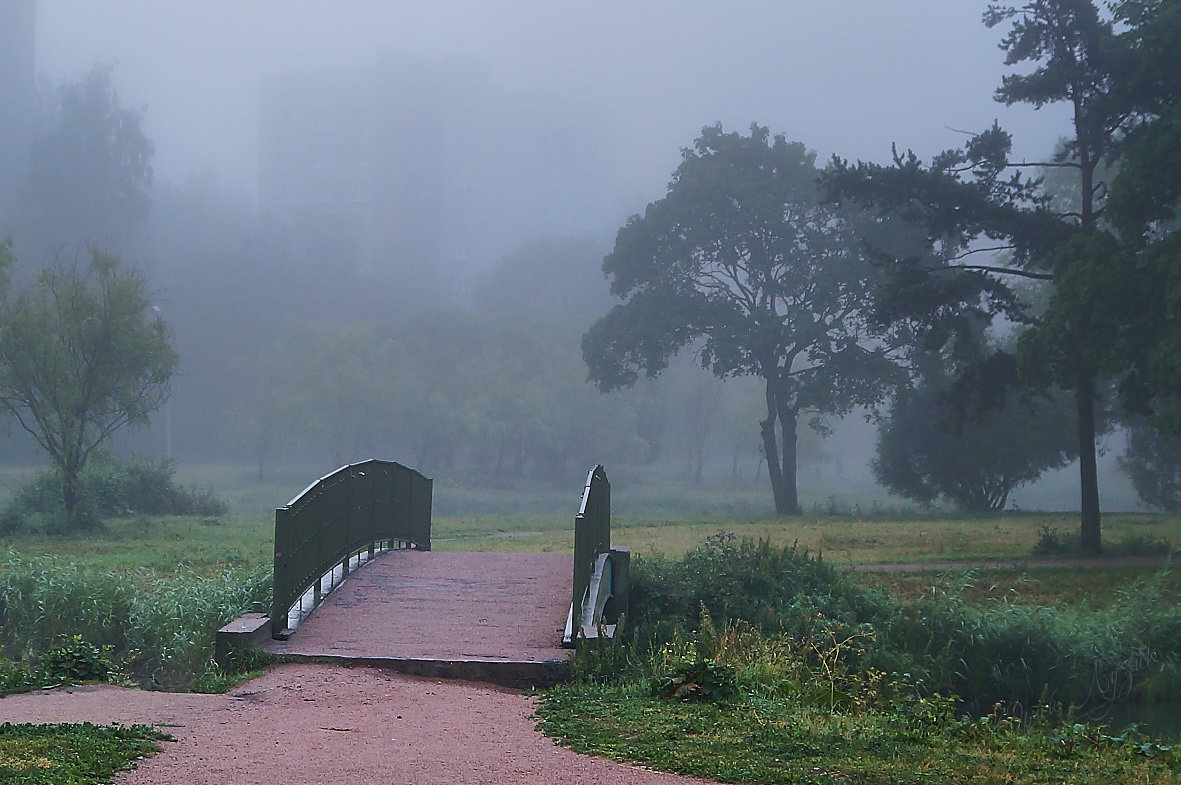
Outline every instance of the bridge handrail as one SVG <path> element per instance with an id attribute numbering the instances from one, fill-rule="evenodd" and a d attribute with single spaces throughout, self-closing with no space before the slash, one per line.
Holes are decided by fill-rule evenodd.
<path id="1" fill-rule="evenodd" d="M 611 512 L 610 485 L 603 467 L 597 464 L 588 474 L 579 510 L 575 517 L 574 553 L 572 599 L 563 640 L 565 646 L 575 646 L 579 637 L 595 637 L 601 624 L 614 623 L 621 614 L 626 612 L 629 577 L 630 552 L 625 548 L 613 548 L 611 544 Z"/>
<path id="2" fill-rule="evenodd" d="M 275 513 L 274 585 L 271 617 L 272 637 L 283 637 L 288 629 L 291 609 L 310 590 L 314 590 L 314 605 L 321 600 L 323 579 L 339 570 L 342 578 L 347 576 L 354 557 L 367 551 L 369 556 L 380 550 L 399 547 L 429 550 L 433 482 L 418 472 L 393 461 L 373 460 L 347 465 L 319 479 Z"/>

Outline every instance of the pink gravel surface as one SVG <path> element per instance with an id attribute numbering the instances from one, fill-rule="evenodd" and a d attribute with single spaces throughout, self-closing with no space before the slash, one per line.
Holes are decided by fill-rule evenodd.
<path id="1" fill-rule="evenodd" d="M 282 664 L 226 695 L 169 694 L 105 686 L 88 686 L 9 696 L 0 699 L 0 721 L 40 723 L 82 722 L 154 725 L 177 739 L 162 743 L 163 752 L 140 762 L 137 769 L 117 776 L 119 785 L 344 785 L 383 785 L 563 783 L 647 785 L 702 782 L 574 753 L 534 730 L 534 698 L 516 691 L 467 682 L 434 680 L 388 673 L 380 670 L 313 664 Z"/>

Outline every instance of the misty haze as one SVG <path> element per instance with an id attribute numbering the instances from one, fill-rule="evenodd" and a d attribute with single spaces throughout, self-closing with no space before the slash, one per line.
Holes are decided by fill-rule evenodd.
<path id="1" fill-rule="evenodd" d="M 254 3 L 236 10 L 143 8 L 134 3 L 88 4 L 7 0 L 4 4 L 4 234 L 13 236 L 19 276 L 54 260 L 82 258 L 89 246 L 111 251 L 148 275 L 154 302 L 173 331 L 180 363 L 167 407 L 144 429 L 118 434 L 119 450 L 195 464 L 236 461 L 258 472 L 333 465 L 374 455 L 402 460 L 448 482 L 498 486 L 569 481 L 598 461 L 668 487 L 715 488 L 759 510 L 765 461 L 758 433 L 760 390 L 740 377 L 724 383 L 699 370 L 690 346 L 663 377 L 605 397 L 593 391 L 579 357 L 579 337 L 613 303 L 600 264 L 622 222 L 662 196 L 680 153 L 710 124 L 741 132 L 754 120 L 825 156 L 882 159 L 895 141 L 928 156 L 998 116 L 1029 158 L 1048 155 L 1066 128 L 1060 110 L 1007 108 L 989 100 L 996 46 L 971 9 L 890 8 L 888 19 L 910 19 L 893 37 L 873 35 L 888 17 L 878 4 L 726 10 L 702 4 L 644 10 L 620 3 L 569 12 L 527 2 L 503 12 L 393 9 L 383 4 Z M 140 161 L 140 184 L 107 203 L 70 178 L 68 152 L 48 149 L 61 121 L 61 90 L 91 81 L 140 135 L 117 153 Z M 823 420 L 828 439 L 802 426 L 798 475 L 803 506 L 849 509 L 906 503 L 876 483 L 869 467 L 876 430 L 863 410 Z M 1014 492 L 1010 503 L 1025 508 L 1070 509 L 1078 503 L 1066 468 Z M 1124 437 L 1115 433 L 1103 462 L 1105 507 L 1134 510 L 1138 500 L 1115 464 Z M 26 440 L 16 433 L 0 449 L 13 462 L 37 462 Z M 710 507 L 709 496 L 689 495 L 691 505 Z"/>

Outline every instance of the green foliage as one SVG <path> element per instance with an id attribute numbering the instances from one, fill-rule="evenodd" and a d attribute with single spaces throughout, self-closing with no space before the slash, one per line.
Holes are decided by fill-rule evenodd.
<path id="1" fill-rule="evenodd" d="M 111 781 L 115 774 L 134 767 L 135 761 L 160 751 L 159 741 L 174 740 L 171 736 L 148 726 L 98 726 L 90 723 L 47 725 L 13 724 L 7 722 L 0 725 L 0 780 L 11 785 L 97 785 Z"/>
<path id="2" fill-rule="evenodd" d="M 182 688 L 216 669 L 213 659 L 215 630 L 244 613 L 268 610 L 270 601 L 270 569 L 228 570 L 207 578 L 182 569 L 167 577 L 148 570 L 127 573 L 99 572 L 53 556 L 31 559 L 9 558 L 0 585 L 0 647 L 11 655 L 32 658 L 75 636 L 110 656 L 114 668 L 143 685 L 163 689 Z"/>
<path id="3" fill-rule="evenodd" d="M 887 632 L 892 645 L 908 649 L 922 662 L 928 682 L 938 689 L 955 692 L 977 709 L 998 702 L 1034 706 L 1048 702 L 1065 705 L 1100 706 L 1132 699 L 1177 700 L 1181 695 L 1181 607 L 1162 599 L 1162 577 L 1130 587 L 1111 607 L 1104 609 L 1040 607 L 1021 604 L 966 602 L 957 592 L 937 592 L 925 596 Z"/>
<path id="4" fill-rule="evenodd" d="M 198 515 L 216 517 L 227 514 L 227 504 L 209 491 L 188 489 L 175 483 L 175 465 L 169 460 L 154 461 L 142 458 L 123 459 L 100 450 L 89 462 L 78 478 L 79 510 L 75 513 L 95 520 L 139 514 L 148 515 Z M 52 522 L 63 520 L 61 475 L 54 470 L 40 474 L 19 490 L 0 514 L 0 531 L 12 531 L 25 527 L 53 531 L 59 529 Z M 37 521 L 49 522 L 38 527 Z"/>
<path id="5" fill-rule="evenodd" d="M 38 684 L 70 684 L 88 681 L 107 681 L 112 668 L 109 652 L 83 640 L 80 635 L 76 635 L 61 642 L 42 654 L 39 659 L 34 679 Z"/>
<path id="6" fill-rule="evenodd" d="M 576 682 L 547 692 L 538 710 L 539 728 L 575 750 L 718 780 L 761 783 L 870 782 L 944 781 L 981 784 L 1007 780 L 1032 783 L 1181 782 L 1181 758 L 1176 747 L 1129 730 L 1116 734 L 1054 710 L 1072 703 L 1089 709 L 1136 696 L 1177 700 L 1181 695 L 1181 610 L 1162 595 L 1162 578 L 1130 588 L 1104 612 L 965 600 L 962 594 L 939 590 L 914 603 L 893 602 L 849 582 L 849 576 L 793 548 L 779 549 L 721 534 L 679 560 L 634 558 L 632 610 L 635 618 L 623 640 L 586 645 L 575 655 Z M 885 662 L 910 663 L 906 670 L 883 670 Z M 956 578 L 957 586 L 972 582 L 969 575 Z M 739 617 L 758 617 L 764 626 Z"/>
<path id="7" fill-rule="evenodd" d="M 703 658 L 679 661 L 656 678 L 652 684 L 652 694 L 684 701 L 694 700 L 709 702 L 721 702 L 732 698 L 737 690 L 736 670 L 733 666 Z"/>
<path id="8" fill-rule="evenodd" d="M 764 662 L 795 663 L 780 670 L 783 682 L 799 699 L 814 701 L 826 696 L 830 707 L 848 704 L 855 696 L 897 692 L 891 681 L 905 680 L 915 695 L 955 694 L 977 709 L 1001 702 L 1033 706 L 1047 702 L 1095 706 L 1134 699 L 1181 699 L 1181 607 L 1165 599 L 1164 576 L 1131 587 L 1106 609 L 1040 607 L 1020 604 L 968 601 L 961 592 L 937 591 L 907 604 L 856 583 L 851 576 L 795 548 L 771 548 L 767 542 L 737 541 L 721 533 L 679 560 L 645 557 L 633 559 L 631 619 L 620 644 L 634 649 L 611 660 L 616 680 L 647 672 L 647 678 L 660 678 L 677 662 L 714 661 L 744 667 L 742 655 L 724 654 L 727 649 L 747 649 L 768 652 Z M 612 677 L 584 663 L 582 673 L 607 681 Z M 766 636 L 774 645 L 753 642 L 757 636 Z M 958 583 L 971 584 L 971 575 Z"/>
<path id="9" fill-rule="evenodd" d="M 169 328 L 152 309 L 143 275 L 122 269 L 118 258 L 94 251 L 86 269 L 51 268 L 42 271 L 33 286 L 0 309 L 0 403 L 41 446 L 60 475 L 66 521 L 82 526 L 93 521 L 79 512 L 78 477 L 92 453 L 121 427 L 143 424 L 168 396 L 168 384 L 178 360 L 169 342 Z"/>
<path id="10" fill-rule="evenodd" d="M 1175 745 L 1162 744 L 1132 730 L 1115 735 L 1098 726 L 1039 717 L 1028 723 L 998 707 L 977 716 L 957 712 L 956 699 L 935 695 L 854 713 L 830 712 L 787 697 L 771 697 L 742 689 L 729 702 L 674 701 L 648 694 L 641 684 L 575 683 L 546 692 L 538 709 L 539 729 L 573 750 L 718 781 L 802 785 L 849 782 L 883 785 L 890 783 L 949 782 L 982 785 L 1008 781 L 1039 785 L 1086 785 L 1146 781 L 1175 785 L 1181 781 L 1181 758 Z"/>
<path id="11" fill-rule="evenodd" d="M 676 561 L 658 556 L 635 556 L 631 597 L 632 625 L 676 625 L 683 629 L 697 628 L 703 613 L 722 622 L 739 618 L 773 632 L 810 633 L 821 620 L 853 626 L 891 611 L 886 598 L 857 585 L 850 576 L 797 546 L 775 547 L 767 540 L 739 540 L 732 533 L 720 532 Z"/>
<path id="12" fill-rule="evenodd" d="M 1127 448 L 1120 460 L 1120 466 L 1128 475 L 1140 499 L 1149 507 L 1174 512 L 1181 511 L 1181 437 L 1166 435 L 1151 427 L 1141 425 L 1129 428 Z"/>
<path id="13" fill-rule="evenodd" d="M 1036 556 L 1056 556 L 1065 554 L 1071 551 L 1069 544 L 1064 541 L 1062 536 L 1057 529 L 1047 526 L 1043 526 L 1031 552 Z"/>
<path id="14" fill-rule="evenodd" d="M 1081 496 L 1080 535 L 1086 552 L 1101 553 L 1101 524 L 1096 463 L 1096 400 L 1104 381 L 1118 377 L 1125 404 L 1139 412 L 1167 411 L 1178 387 L 1176 284 L 1178 243 L 1173 226 L 1162 220 L 1175 206 L 1175 152 L 1160 156 L 1166 173 L 1160 177 L 1156 153 L 1176 147 L 1178 126 L 1171 115 L 1178 92 L 1176 80 L 1165 76 L 1181 41 L 1181 27 L 1173 4 L 1135 1 L 1101 4 L 1071 0 L 1034 0 L 1016 5 L 990 4 L 983 18 L 988 26 L 1008 25 L 1001 43 L 1006 65 L 1018 67 L 1004 77 L 995 97 L 1006 104 L 1027 103 L 1036 107 L 1061 102 L 1072 107 L 1070 133 L 1060 152 L 1047 164 L 1071 171 L 1077 205 L 1061 211 L 1039 181 L 1022 174 L 1023 163 L 1010 162 L 1011 137 L 995 124 L 958 149 L 939 154 L 926 166 L 912 153 L 896 155 L 893 166 L 835 162 L 829 177 L 835 194 L 886 210 L 900 209 L 927 232 L 929 247 L 941 257 L 936 265 L 888 253 L 891 283 L 882 299 L 895 305 L 884 315 L 899 326 L 920 326 L 921 336 L 940 347 L 954 338 L 961 313 L 1002 312 L 1030 326 L 1019 339 L 1017 356 L 1024 381 L 1033 386 L 1057 385 L 1072 392 L 1076 408 Z M 1051 282 L 1049 297 L 1041 313 L 1027 313 L 1011 282 L 1028 278 Z M 1004 246 L 1008 255 L 975 263 L 965 259 L 983 244 Z M 1104 200 L 1110 192 L 1120 229 L 1106 222 Z M 1112 181 L 1103 170 L 1119 172 L 1125 156 L 1131 168 Z"/>
<path id="15" fill-rule="evenodd" d="M 1065 466 L 1078 454 L 1073 439 L 1073 417 L 1069 401 L 1060 394 L 1038 400 L 1023 400 L 1011 392 L 998 407 L 957 421 L 956 405 L 949 400 L 950 380 L 926 378 L 919 386 L 898 394 L 880 428 L 873 466 L 874 474 L 884 487 L 925 505 L 946 496 L 964 510 L 1003 510 L 1012 491 L 1036 479 L 1046 470 Z"/>
<path id="16" fill-rule="evenodd" d="M 876 273 L 862 252 L 865 233 L 881 233 L 880 227 L 858 222 L 858 216 L 820 200 L 815 154 L 755 124 L 748 135 L 724 132 L 721 126 L 705 127 L 692 148 L 684 150 L 666 194 L 620 228 L 613 251 L 604 259 L 603 270 L 611 279 L 611 293 L 622 300 L 586 332 L 581 346 L 591 379 L 604 391 L 633 386 L 641 374 L 654 378 L 666 369 L 672 356 L 694 344 L 702 365 L 720 378 L 751 376 L 764 381 L 766 406 L 761 435 L 778 514 L 799 512 L 796 484 L 796 431 L 801 414 L 845 416 L 856 406 L 880 402 L 896 371 L 885 338 L 868 318 Z"/>

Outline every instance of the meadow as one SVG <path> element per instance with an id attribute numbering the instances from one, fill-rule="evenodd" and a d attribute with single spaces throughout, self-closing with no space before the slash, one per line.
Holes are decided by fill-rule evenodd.
<path id="1" fill-rule="evenodd" d="M 680 493 L 656 485 L 616 508 L 612 542 L 632 547 L 638 603 L 667 617 L 633 619 L 624 643 L 608 652 L 585 649 L 575 663 L 580 679 L 545 696 L 538 715 L 547 732 L 576 749 L 729 781 L 907 781 L 903 773 L 937 760 L 929 775 L 935 781 L 984 782 L 1016 773 L 1036 781 L 1118 782 L 1122 771 L 1177 782 L 1179 757 L 1164 738 L 1181 732 L 1162 722 L 1128 735 L 1115 730 L 1156 712 L 1175 717 L 1175 703 L 1152 705 L 1153 696 L 1176 701 L 1176 642 L 1181 575 L 1164 567 L 1181 541 L 1181 516 L 1117 513 L 1104 518 L 1109 554 L 1137 558 L 1071 562 L 1075 515 L 1023 512 L 981 516 L 825 503 L 791 519 L 765 516 L 757 492 L 717 492 L 718 512 L 706 512 L 709 492 Z M 108 521 L 98 532 L 68 537 L 12 532 L 0 538 L 0 692 L 56 683 L 65 672 L 165 689 L 220 689 L 235 678 L 212 662 L 213 630 L 243 611 L 268 609 L 274 499 L 288 500 L 316 477 L 296 469 L 258 482 L 246 471 L 210 466 L 187 474 L 185 482 L 222 489 L 232 511 L 224 516 L 170 517 L 138 515 Z M 569 552 L 579 489 L 442 489 L 437 489 L 432 544 L 442 550 Z M 1134 679 L 1142 703 L 1117 720 L 1109 701 L 1088 704 L 1084 723 L 1065 725 L 1032 709 L 1031 691 L 1011 706 L 980 707 L 1014 678 L 1004 660 L 1024 647 L 1043 660 L 1110 669 L 1113 679 Z M 776 759 L 806 760 L 816 777 L 797 780 Z M 678 688 L 705 683 L 709 700 L 669 699 Z M 963 667 L 933 667 L 932 650 L 957 651 Z M 977 690 L 975 702 L 932 690 L 934 684 Z M 1039 678 L 1058 679 L 1052 672 L 1019 667 L 1033 691 Z M 772 597 L 802 574 L 812 588 Z M 1163 657 L 1158 675 L 1148 674 L 1143 657 Z M 900 663 L 932 681 L 921 689 Z M 1140 641 L 1162 655 L 1122 648 Z M 1013 567 L 973 565 L 1019 559 Z M 20 475 L 0 473 L 0 495 L 6 482 Z"/>

